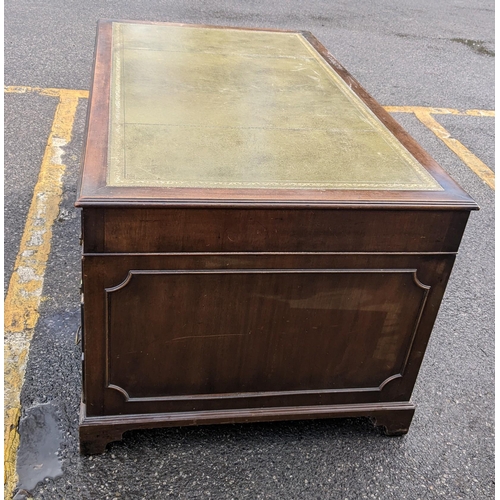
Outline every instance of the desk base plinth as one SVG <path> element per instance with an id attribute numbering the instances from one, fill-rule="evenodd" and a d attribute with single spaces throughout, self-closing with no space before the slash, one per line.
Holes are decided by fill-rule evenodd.
<path id="1" fill-rule="evenodd" d="M 381 427 L 387 436 L 399 436 L 407 433 L 415 411 L 415 406 L 409 402 L 399 403 L 314 406 L 248 409 L 188 412 L 162 413 L 147 415 L 123 415 L 99 417 L 87 417 L 85 404 L 81 404 L 80 431 L 80 452 L 85 455 L 99 454 L 104 452 L 108 443 L 115 441 L 120 441 L 126 431 L 143 429 L 216 424 L 241 423 L 329 418 L 345 418 L 368 417 L 376 427 Z"/>

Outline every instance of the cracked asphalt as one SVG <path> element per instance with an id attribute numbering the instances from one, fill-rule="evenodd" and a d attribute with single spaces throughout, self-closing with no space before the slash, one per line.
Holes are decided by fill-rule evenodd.
<path id="1" fill-rule="evenodd" d="M 494 192 L 412 114 L 397 113 L 393 115 L 480 205 L 481 211 L 472 213 L 412 398 L 417 408 L 409 434 L 399 438 L 384 438 L 364 419 L 348 419 L 179 428 L 127 432 L 122 442 L 112 443 L 102 456 L 81 457 L 78 450 L 78 416 L 80 397 L 80 346 L 74 343 L 80 320 L 79 289 L 80 279 L 79 214 L 74 205 L 87 102 L 81 98 L 76 114 L 72 141 L 65 149 L 66 170 L 60 213 L 53 227 L 52 248 L 46 270 L 43 296 L 21 396 L 23 423 L 47 407 L 58 428 L 48 446 L 56 445 L 61 471 L 55 467 L 35 485 L 24 475 L 17 498 L 54 499 L 327 499 L 493 499 L 494 493 Z M 493 0 L 434 2 L 427 0 L 380 1 L 314 0 L 301 4 L 287 0 L 265 1 L 204 0 L 196 3 L 173 0 L 87 2 L 10 0 L 5 3 L 5 84 L 47 88 L 89 89 L 97 19 L 127 19 L 310 30 L 382 105 L 494 110 L 494 4 Z M 9 282 L 58 98 L 31 93 L 5 95 L 5 287 Z M 436 114 L 436 120 L 494 171 L 494 118 Z M 21 428 L 20 466 L 38 457 L 27 452 L 31 436 L 37 433 L 27 424 Z"/>

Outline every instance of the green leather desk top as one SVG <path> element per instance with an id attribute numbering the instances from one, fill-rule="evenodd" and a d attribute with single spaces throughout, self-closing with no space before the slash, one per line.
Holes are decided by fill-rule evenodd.
<path id="1" fill-rule="evenodd" d="M 187 187 L 220 188 L 409 190 L 440 191 L 441 187 L 331 68 L 301 34 L 228 29 L 122 23 L 112 23 L 112 62 L 107 185 L 129 187 Z"/>

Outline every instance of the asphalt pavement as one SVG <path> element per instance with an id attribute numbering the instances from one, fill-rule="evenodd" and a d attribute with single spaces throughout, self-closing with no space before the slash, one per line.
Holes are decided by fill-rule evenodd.
<path id="1" fill-rule="evenodd" d="M 78 210 L 74 208 L 87 100 L 79 99 L 71 141 L 64 149 L 65 174 L 59 214 L 52 227 L 52 245 L 44 276 L 43 294 L 21 395 L 21 444 L 18 462 L 18 498 L 55 499 L 335 499 L 493 499 L 494 495 L 494 190 L 412 113 L 394 113 L 395 118 L 481 206 L 471 216 L 412 398 L 418 407 L 408 435 L 397 438 L 383 437 L 364 419 L 348 419 L 179 428 L 127 432 L 122 442 L 112 443 L 103 455 L 85 458 L 78 453 L 81 348 L 74 340 L 79 327 L 80 233 Z M 308 2 L 204 0 L 199 2 L 114 0 L 98 2 L 8 0 L 5 5 L 5 85 L 89 90 L 97 19 L 105 18 L 307 30 L 312 32 L 381 105 L 389 106 L 418 106 L 464 110 L 494 110 L 494 4 L 493 0 L 436 2 L 429 0 L 380 1 L 312 0 Z M 5 93 L 5 288 L 11 277 L 58 98 L 34 92 Z M 494 117 L 441 114 L 433 117 L 489 168 L 494 170 Z M 50 439 L 37 438 L 36 426 L 50 424 Z M 46 451 L 57 454 L 57 461 L 46 460 Z"/>

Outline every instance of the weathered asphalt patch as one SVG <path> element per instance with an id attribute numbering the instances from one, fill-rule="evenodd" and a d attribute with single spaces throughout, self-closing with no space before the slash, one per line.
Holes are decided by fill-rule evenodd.
<path id="1" fill-rule="evenodd" d="M 58 409 L 51 403 L 40 404 L 25 410 L 19 425 L 19 432 L 21 437 L 17 460 L 18 488 L 29 491 L 35 488 L 37 484 L 47 478 L 56 478 L 62 475 L 62 463 L 58 456 L 59 449 L 62 439 L 62 435 L 59 425 Z"/>

